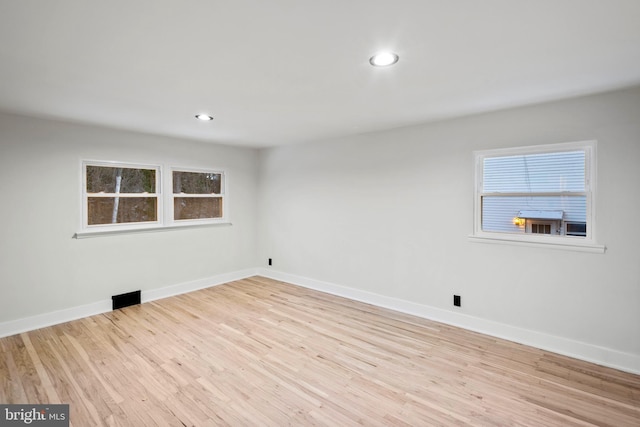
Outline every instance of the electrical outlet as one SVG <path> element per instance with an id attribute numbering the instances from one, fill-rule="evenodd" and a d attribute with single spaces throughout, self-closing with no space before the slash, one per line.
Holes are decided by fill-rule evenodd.
<path id="1" fill-rule="evenodd" d="M 454 295 L 453 298 L 453 302 L 454 306 L 460 307 L 461 305 L 461 297 L 458 295 Z"/>

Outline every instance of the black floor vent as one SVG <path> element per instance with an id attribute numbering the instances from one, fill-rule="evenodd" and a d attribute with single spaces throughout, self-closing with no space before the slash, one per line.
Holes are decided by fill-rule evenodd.
<path id="1" fill-rule="evenodd" d="M 112 296 L 113 307 L 112 308 L 113 310 L 122 308 L 133 305 L 140 304 L 141 302 L 141 290 L 131 292 Z"/>

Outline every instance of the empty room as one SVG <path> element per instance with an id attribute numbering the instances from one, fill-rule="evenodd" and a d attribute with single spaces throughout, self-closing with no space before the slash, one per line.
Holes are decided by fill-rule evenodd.
<path id="1" fill-rule="evenodd" d="M 354 426 L 640 426 L 640 228 L 634 226 L 640 207 L 640 0 L 366 0 L 16 1 L 0 1 L 0 426 Z"/>

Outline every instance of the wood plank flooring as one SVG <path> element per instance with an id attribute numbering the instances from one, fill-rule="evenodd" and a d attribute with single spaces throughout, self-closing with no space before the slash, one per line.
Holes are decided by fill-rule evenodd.
<path id="1" fill-rule="evenodd" d="M 640 377 L 445 325 L 264 278 L 257 277 L 0 339 L 0 403 L 69 403 L 72 426 L 204 426 L 211 425 L 250 426 L 356 425 L 381 426 L 481 425 L 486 426 L 640 426 Z"/>

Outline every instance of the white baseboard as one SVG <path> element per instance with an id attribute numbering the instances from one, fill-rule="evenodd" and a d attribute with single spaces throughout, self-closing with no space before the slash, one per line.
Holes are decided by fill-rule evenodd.
<path id="1" fill-rule="evenodd" d="M 112 299 L 106 299 L 89 304 L 51 312 L 29 317 L 0 323 L 0 337 L 5 337 L 90 316 L 107 312 L 112 310 Z M 253 276 L 257 274 L 257 269 L 248 269 L 239 271 L 217 275 L 212 277 L 141 292 L 141 299 L 143 303 L 210 287 Z"/>
<path id="2" fill-rule="evenodd" d="M 488 320 L 391 297 L 273 270 L 264 268 L 258 268 L 238 271 L 142 292 L 141 296 L 142 302 L 148 302 L 206 288 L 257 275 L 336 295 L 459 327 L 477 332 L 527 345 L 635 374 L 640 374 L 640 356 L 552 335 L 546 334 Z M 0 338 L 111 311 L 112 301 L 108 299 L 84 305 L 0 323 Z"/>
<path id="3" fill-rule="evenodd" d="M 244 270 L 222 274 L 207 278 L 170 286 L 142 292 L 141 299 L 143 303 L 165 298 L 215 286 L 257 275 L 257 269 L 246 269 Z"/>
<path id="4" fill-rule="evenodd" d="M 17 334 L 41 328 L 103 313 L 111 310 L 113 301 L 109 300 L 103 300 L 89 304 L 51 312 L 29 317 L 4 322 L 0 323 L 0 338 Z"/>
<path id="5" fill-rule="evenodd" d="M 601 365 L 636 374 L 640 374 L 640 356 L 544 333 L 529 330 L 480 318 L 472 316 L 369 292 L 265 268 L 261 268 L 256 272 L 261 276 L 316 290 L 420 317 L 496 337 Z"/>

